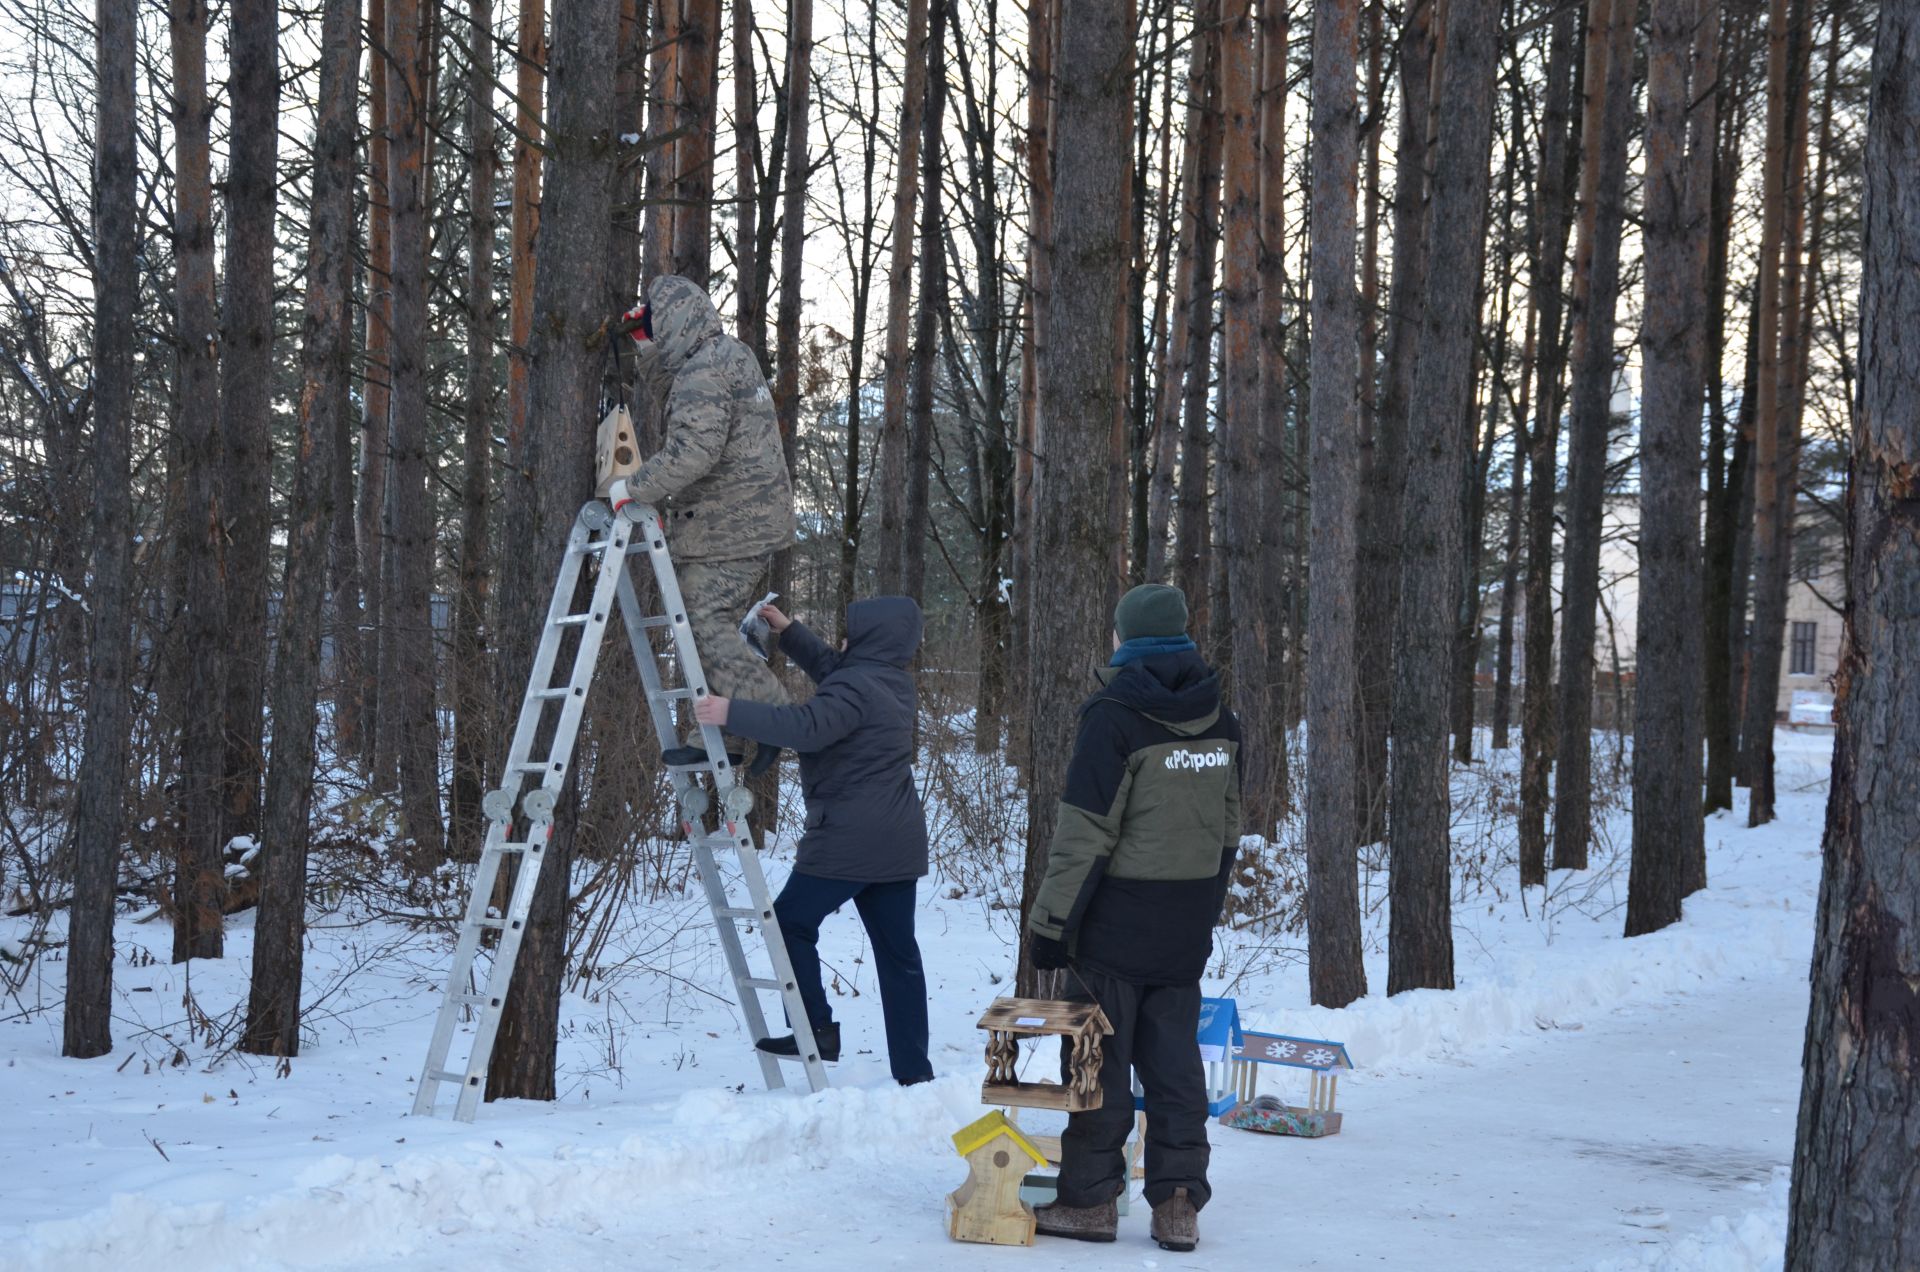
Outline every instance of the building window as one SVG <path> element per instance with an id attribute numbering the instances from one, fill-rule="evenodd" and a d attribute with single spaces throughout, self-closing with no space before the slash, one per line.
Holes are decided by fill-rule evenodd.
<path id="1" fill-rule="evenodd" d="M 1812 622 L 1795 622 L 1791 624 L 1790 674 L 1809 676 L 1815 674 L 1815 656 L 1817 624 Z"/>

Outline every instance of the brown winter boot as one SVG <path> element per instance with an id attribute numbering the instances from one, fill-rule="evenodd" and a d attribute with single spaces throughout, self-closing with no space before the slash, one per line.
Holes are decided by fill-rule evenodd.
<path id="1" fill-rule="evenodd" d="M 1036 1229 L 1040 1234 L 1090 1242 L 1112 1242 L 1116 1240 L 1118 1213 L 1116 1199 L 1110 1199 L 1103 1204 L 1084 1207 L 1069 1206 L 1056 1202 L 1035 1207 Z"/>
<path id="2" fill-rule="evenodd" d="M 1172 1196 L 1152 1207 L 1151 1236 L 1162 1248 L 1174 1252 L 1191 1252 L 1197 1244 L 1197 1212 L 1189 1197 L 1187 1188 L 1176 1188 Z"/>

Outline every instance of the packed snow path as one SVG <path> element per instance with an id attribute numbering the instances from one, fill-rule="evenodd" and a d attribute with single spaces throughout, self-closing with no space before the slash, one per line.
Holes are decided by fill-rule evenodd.
<path id="1" fill-rule="evenodd" d="M 1459 990 L 1368 999 L 1338 1014 L 1305 1008 L 1299 968 L 1270 972 L 1236 989 L 1249 1024 L 1347 1041 L 1361 1070 L 1340 1085 L 1344 1133 L 1316 1143 L 1213 1129 L 1215 1201 L 1203 1214 L 1201 1248 L 1179 1257 L 1152 1246 L 1138 1193 L 1115 1247 L 1044 1240 L 1033 1252 L 957 1245 L 945 1238 L 944 1197 L 965 1175 L 946 1137 L 976 1114 L 981 1049 L 970 1022 L 993 993 L 1005 945 L 961 908 L 930 897 L 922 931 L 934 983 L 936 1085 L 903 1091 L 887 1083 L 883 1056 L 857 1053 L 835 1069 L 836 1088 L 818 1097 L 763 1094 L 724 1013 L 622 1035 L 623 1090 L 591 1061 L 610 1045 L 591 1028 L 603 1008 L 579 1007 L 563 1053 L 576 1076 L 561 1103 L 489 1105 L 472 1127 L 403 1117 L 431 1009 L 404 978 L 364 973 L 284 1081 L 266 1064 L 155 1063 L 152 1039 L 85 1064 L 59 1060 L 57 1012 L 0 1029 L 0 1148 L 11 1174 L 0 1194 L 0 1268 L 527 1267 L 1087 1267 L 1749 1270 L 1779 1266 L 1781 1185 L 1794 1134 L 1826 742 L 1783 734 L 1782 821 L 1757 832 L 1724 815 L 1708 826 L 1712 883 L 1677 929 L 1629 942 L 1618 937 L 1624 872 L 1576 910 L 1564 878 L 1556 917 L 1542 920 L 1539 895 L 1456 909 Z M 878 1036 L 878 1007 L 852 920 L 829 924 L 827 955 L 866 991 L 840 1008 L 850 1039 L 865 1048 Z M 120 970 L 124 1002 L 178 1016 L 180 970 L 163 964 Z M 196 1000 L 244 999 L 245 932 L 235 928 L 233 958 L 192 967 Z M 120 937 L 163 947 L 164 931 L 123 926 Z"/>

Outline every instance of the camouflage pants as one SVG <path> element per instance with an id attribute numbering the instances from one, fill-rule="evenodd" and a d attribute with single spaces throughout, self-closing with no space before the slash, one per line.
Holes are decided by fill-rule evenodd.
<path id="1" fill-rule="evenodd" d="M 766 663 L 753 653 L 737 629 L 747 611 L 764 593 L 770 562 L 764 558 L 729 561 L 700 561 L 677 564 L 678 581 L 710 691 L 720 696 L 786 706 L 792 699 Z M 729 748 L 740 753 L 746 749 L 729 733 Z"/>

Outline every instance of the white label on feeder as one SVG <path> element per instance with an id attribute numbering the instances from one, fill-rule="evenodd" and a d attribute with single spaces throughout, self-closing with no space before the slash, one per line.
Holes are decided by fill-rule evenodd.
<path id="1" fill-rule="evenodd" d="M 1045 1017 L 1021 1017 L 1016 1019 L 1015 1024 L 1020 1027 L 1043 1027 L 1048 1023 Z"/>

